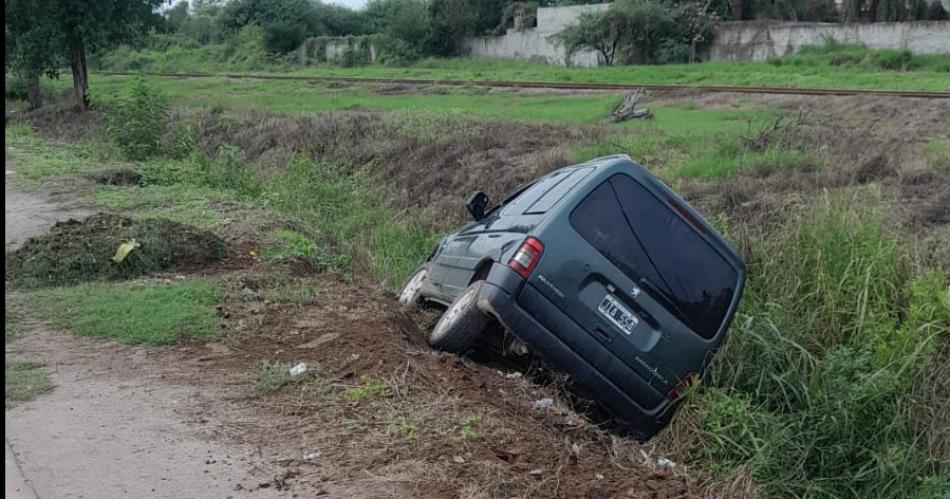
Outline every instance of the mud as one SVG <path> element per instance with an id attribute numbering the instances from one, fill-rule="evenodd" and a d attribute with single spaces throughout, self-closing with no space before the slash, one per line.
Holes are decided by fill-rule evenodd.
<path id="1" fill-rule="evenodd" d="M 73 219 L 56 223 L 47 234 L 31 238 L 16 250 L 5 255 L 5 278 L 15 283 L 28 286 L 43 286 L 71 284 L 98 279 L 126 279 L 164 270 L 196 270 L 223 259 L 229 254 L 224 242 L 214 234 L 171 221 L 156 219 L 136 220 L 109 214 L 96 214 L 80 221 Z M 135 240 L 139 245 L 119 264 L 113 260 L 119 245 Z"/>

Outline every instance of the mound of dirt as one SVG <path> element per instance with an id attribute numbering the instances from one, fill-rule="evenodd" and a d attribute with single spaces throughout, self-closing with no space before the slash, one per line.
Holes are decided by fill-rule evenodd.
<path id="1" fill-rule="evenodd" d="M 72 142 L 101 137 L 104 135 L 107 121 L 107 114 L 101 108 L 91 109 L 85 112 L 79 112 L 74 104 L 68 98 L 63 101 L 47 105 L 35 110 L 19 114 L 16 119 L 27 124 L 44 136 Z"/>
<path id="2" fill-rule="evenodd" d="M 538 385 L 528 380 L 532 372 L 503 373 L 491 366 L 429 349 L 415 324 L 432 322 L 434 314 L 402 311 L 392 294 L 322 276 L 308 281 L 316 291 L 308 303 L 267 303 L 263 298 L 231 300 L 221 310 L 237 325 L 228 338 L 232 357 L 214 359 L 216 363 L 248 365 L 263 359 L 289 364 L 304 362 L 316 373 L 309 383 L 289 385 L 259 401 L 268 423 L 255 438 L 286 444 L 289 456 L 320 450 L 321 474 L 326 483 L 361 481 L 370 489 L 382 482 L 398 497 L 443 498 L 531 497 L 546 498 L 698 498 L 700 487 L 691 485 L 683 474 L 658 466 L 648 447 L 604 431 L 572 411 L 560 385 Z M 551 406 L 534 404 L 541 399 L 553 399 Z M 243 428 L 236 438 L 248 438 Z"/>
<path id="3" fill-rule="evenodd" d="M 17 250 L 5 255 L 7 281 L 26 286 L 46 286 L 70 284 L 99 279 L 127 279 L 158 271 L 197 269 L 224 258 L 228 253 L 226 244 L 215 235 L 179 223 L 158 219 L 135 220 L 108 214 L 98 214 L 81 221 L 73 219 L 55 224 L 49 233 L 29 240 Z M 120 262 L 112 261 L 119 246 L 133 240 L 140 244 Z"/>
<path id="4" fill-rule="evenodd" d="M 141 175 L 136 171 L 128 169 L 110 169 L 90 175 L 90 180 L 100 185 L 129 186 L 138 185 L 141 181 Z"/>

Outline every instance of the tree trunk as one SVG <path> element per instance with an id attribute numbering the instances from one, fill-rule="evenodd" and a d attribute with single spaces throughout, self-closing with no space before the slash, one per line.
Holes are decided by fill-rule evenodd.
<path id="1" fill-rule="evenodd" d="M 80 111 L 84 111 L 88 109 L 89 105 L 87 71 L 85 50 L 83 41 L 81 35 L 76 34 L 72 39 L 70 46 L 70 61 L 73 77 L 73 84 L 77 106 Z"/>
<path id="2" fill-rule="evenodd" d="M 29 75 L 27 83 L 27 101 L 28 101 L 30 110 L 38 109 L 42 104 L 40 90 L 39 75 Z"/>

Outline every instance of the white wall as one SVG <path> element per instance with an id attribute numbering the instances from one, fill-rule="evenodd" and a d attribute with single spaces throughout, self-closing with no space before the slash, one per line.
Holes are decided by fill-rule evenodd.
<path id="1" fill-rule="evenodd" d="M 821 45 L 827 36 L 845 43 L 860 43 L 872 48 L 907 49 L 916 54 L 950 53 L 950 21 L 925 21 L 855 24 L 744 21 L 724 23 L 720 26 L 709 52 L 709 60 L 752 60 L 759 61 L 796 52 L 804 45 Z"/>
<path id="2" fill-rule="evenodd" d="M 577 20 L 582 12 L 599 12 L 607 9 L 610 4 L 593 4 L 562 7 L 539 8 L 537 12 L 537 27 L 521 31 L 509 29 L 505 35 L 477 37 L 466 40 L 464 46 L 468 55 L 479 58 L 524 59 L 550 64 L 563 65 L 567 64 L 565 50 L 552 40 L 553 36 Z M 586 50 L 575 53 L 570 61 L 570 65 L 590 67 L 600 65 L 599 56 L 595 51 Z"/>

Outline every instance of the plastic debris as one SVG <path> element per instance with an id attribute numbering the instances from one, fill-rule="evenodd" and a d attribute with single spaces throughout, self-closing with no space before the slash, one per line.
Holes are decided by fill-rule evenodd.
<path id="1" fill-rule="evenodd" d="M 595 475 L 595 479 L 599 480 L 603 480 L 605 478 L 603 474 L 597 473 Z"/>
<path id="2" fill-rule="evenodd" d="M 309 453 L 304 455 L 303 458 L 305 460 L 314 460 L 320 457 L 322 452 L 318 451 L 314 451 L 316 452 Z"/>
<path id="3" fill-rule="evenodd" d="M 307 371 L 307 367 L 305 363 L 302 362 L 290 368 L 289 373 L 291 377 L 296 378 L 303 374 Z"/>
<path id="4" fill-rule="evenodd" d="M 453 457 L 453 461 L 456 463 L 461 464 L 465 463 L 465 459 L 461 456 L 459 455 L 457 455 Z"/>
<path id="5" fill-rule="evenodd" d="M 118 246 L 115 256 L 111 259 L 116 263 L 120 263 L 126 258 L 129 253 L 135 249 L 139 248 L 142 245 L 133 239 L 128 242 L 124 243 Z"/>
<path id="6" fill-rule="evenodd" d="M 540 469 L 534 469 L 528 472 L 529 475 L 536 476 L 543 474 L 543 470 L 539 468 Z"/>
<path id="7" fill-rule="evenodd" d="M 533 405 L 536 408 L 540 408 L 540 409 L 553 407 L 554 400 L 550 398 L 544 398 L 535 401 Z"/>
<path id="8" fill-rule="evenodd" d="M 676 463 L 671 460 L 664 458 L 661 458 L 657 459 L 657 465 L 663 467 L 671 468 L 675 468 L 676 467 Z"/>
<path id="9" fill-rule="evenodd" d="M 522 377 L 522 374 L 519 372 L 513 372 L 505 375 L 505 378 L 510 379 L 517 379 Z"/>

